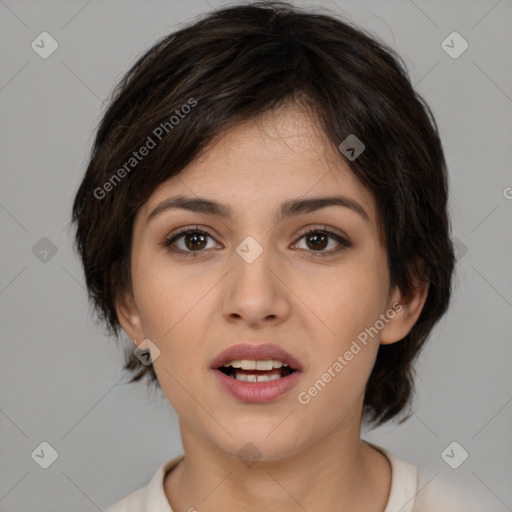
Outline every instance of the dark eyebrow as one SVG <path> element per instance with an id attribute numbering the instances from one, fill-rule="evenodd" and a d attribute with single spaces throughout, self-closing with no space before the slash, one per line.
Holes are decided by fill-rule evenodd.
<path id="1" fill-rule="evenodd" d="M 318 197 L 288 200 L 282 203 L 280 207 L 280 215 L 277 220 L 296 215 L 312 212 L 330 206 L 340 206 L 351 210 L 360 216 L 366 221 L 371 223 L 369 216 L 360 204 L 356 201 L 350 198 L 343 196 L 328 196 L 324 197 Z M 159 203 L 153 211 L 147 216 L 147 223 L 157 215 L 164 211 L 177 208 L 200 213 L 215 215 L 227 219 L 231 216 L 231 210 L 229 206 L 221 204 L 216 201 L 203 198 L 192 198 L 181 196 L 169 198 Z"/>
<path id="2" fill-rule="evenodd" d="M 299 214 L 312 212 L 330 206 L 340 206 L 351 210 L 360 216 L 369 223 L 371 223 L 369 216 L 361 205 L 356 201 L 345 196 L 333 196 L 317 197 L 302 199 L 288 200 L 281 204 L 281 219 L 287 217 Z"/>

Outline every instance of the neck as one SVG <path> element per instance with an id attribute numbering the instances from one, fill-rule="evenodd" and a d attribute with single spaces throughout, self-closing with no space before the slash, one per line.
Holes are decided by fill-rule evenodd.
<path id="1" fill-rule="evenodd" d="M 185 458 L 175 469 L 166 475 L 164 486 L 167 498 L 174 512 L 185 512 L 190 511 L 211 512 L 221 510 L 243 510 L 249 512 L 260 512 L 264 510 L 279 510 L 283 512 L 310 510 L 342 510 L 346 512 L 354 512 L 362 510 L 381 512 L 385 510 L 391 484 L 391 465 L 383 454 L 360 440 L 358 430 L 341 435 L 335 432 L 312 444 L 306 449 L 278 460 L 269 460 L 263 457 L 255 463 L 243 462 L 196 437 L 181 426 Z"/>

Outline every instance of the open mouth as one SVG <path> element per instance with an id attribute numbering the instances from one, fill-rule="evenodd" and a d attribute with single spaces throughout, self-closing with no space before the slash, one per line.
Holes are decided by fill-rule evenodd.
<path id="1" fill-rule="evenodd" d="M 277 360 L 233 360 L 225 363 L 217 369 L 227 376 L 239 381 L 248 382 L 266 382 L 281 379 L 297 371 L 286 364 Z"/>

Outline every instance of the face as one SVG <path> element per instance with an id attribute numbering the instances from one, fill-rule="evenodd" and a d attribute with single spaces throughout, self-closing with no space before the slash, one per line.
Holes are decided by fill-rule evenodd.
<path id="1" fill-rule="evenodd" d="M 175 177 L 158 187 L 138 213 L 134 224 L 131 267 L 134 300 L 119 301 L 118 314 L 124 329 L 142 350 L 149 348 L 161 388 L 179 416 L 182 430 L 233 456 L 249 441 L 258 447 L 261 459 L 276 460 L 311 446 L 320 439 L 359 431 L 364 392 L 380 343 L 389 343 L 403 338 L 411 326 L 398 311 L 388 312 L 400 296 L 390 288 L 385 247 L 379 238 L 376 205 L 371 193 L 361 184 L 339 155 L 321 140 L 319 129 L 301 112 L 290 107 L 225 133 L 206 152 Z M 238 395 L 230 393 L 223 384 L 229 378 L 211 366 L 220 352 L 238 344 L 272 344 L 292 355 L 301 367 L 291 374 L 293 381 L 278 395 L 267 389 L 282 379 L 265 383 L 267 390 L 241 396 L 249 386 L 258 386 L 262 383 L 242 382 Z M 178 196 L 193 199 L 203 198 L 224 205 L 230 216 L 169 206 L 169 199 Z M 340 202 L 317 208 L 287 208 L 282 217 L 282 204 L 331 196 L 344 197 Z"/>

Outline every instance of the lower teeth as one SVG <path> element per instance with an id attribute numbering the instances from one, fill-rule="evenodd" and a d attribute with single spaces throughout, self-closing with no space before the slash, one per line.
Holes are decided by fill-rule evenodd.
<path id="1" fill-rule="evenodd" d="M 274 374 L 272 375 L 268 375 L 260 374 L 262 375 L 249 374 L 238 371 L 236 371 L 233 377 L 237 380 L 247 382 L 263 382 L 276 380 L 281 378 L 281 375 Z"/>

